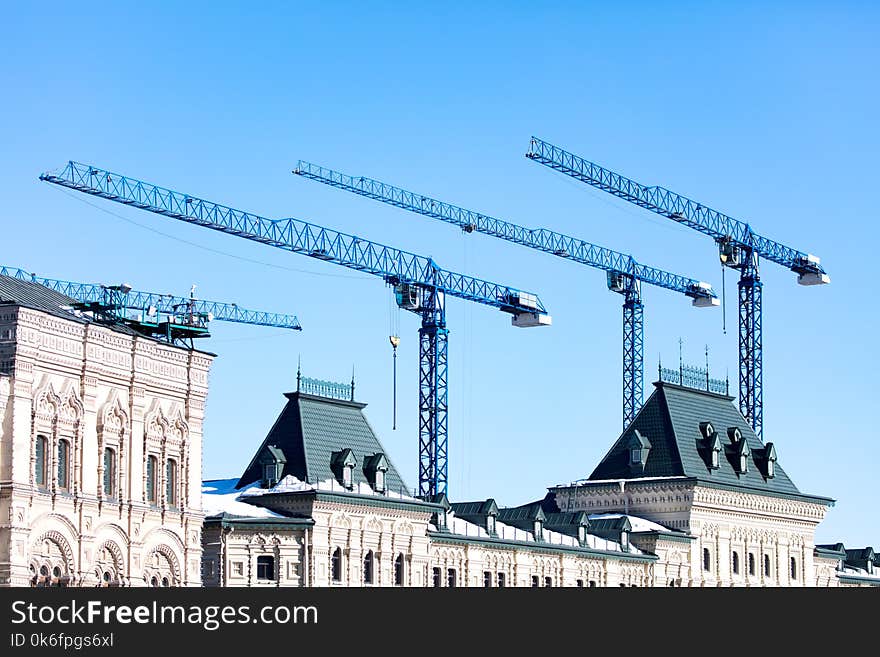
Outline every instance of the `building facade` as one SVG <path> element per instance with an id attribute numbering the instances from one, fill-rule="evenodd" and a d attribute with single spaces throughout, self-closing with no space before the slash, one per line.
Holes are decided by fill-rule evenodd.
<path id="1" fill-rule="evenodd" d="M 72 308 L 75 301 L 36 284 L 0 275 L 0 586 L 54 585 L 193 586 L 201 585 L 201 487 L 202 427 L 212 355 L 154 340 L 120 324 L 107 324 Z"/>
<path id="2" fill-rule="evenodd" d="M 519 507 L 500 508 L 493 499 L 461 503 L 412 497 L 365 417 L 347 386 L 303 380 L 303 387 L 286 395 L 288 403 L 239 479 L 205 482 L 204 578 L 205 586 L 601 587 L 612 586 L 880 586 L 872 568 L 878 558 L 872 550 L 847 551 L 841 546 L 815 546 L 815 531 L 833 500 L 800 492 L 779 464 L 774 445 L 761 443 L 728 396 L 662 383 L 587 480 L 550 488 L 543 499 Z"/>

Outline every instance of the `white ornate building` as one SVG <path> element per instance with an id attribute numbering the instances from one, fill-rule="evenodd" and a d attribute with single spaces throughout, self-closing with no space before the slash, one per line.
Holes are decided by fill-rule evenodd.
<path id="1" fill-rule="evenodd" d="M 70 308 L 73 300 L 33 283 L 0 275 L 0 586 L 57 585 L 197 586 L 201 584 L 201 483 L 202 429 L 211 354 L 162 343 L 119 324 L 106 324 Z"/>
<path id="2" fill-rule="evenodd" d="M 688 586 L 879 586 L 880 578 L 872 573 L 878 559 L 871 550 L 846 551 L 842 545 L 815 546 L 814 532 L 833 500 L 800 493 L 777 462 L 775 446 L 761 443 L 729 397 L 662 382 L 587 481 L 551 488 L 544 499 L 515 508 L 499 508 L 494 500 L 450 504 L 445 498 L 429 500 L 412 497 L 356 402 L 345 386 L 305 380 L 302 388 L 286 395 L 289 401 L 240 479 L 205 482 L 204 579 L 205 586 L 452 586 L 497 587 Z"/>

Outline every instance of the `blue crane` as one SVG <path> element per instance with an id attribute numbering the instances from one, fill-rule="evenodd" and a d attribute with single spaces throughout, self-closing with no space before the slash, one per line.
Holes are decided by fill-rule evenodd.
<path id="1" fill-rule="evenodd" d="M 818 285 L 831 283 L 817 256 L 798 251 L 755 233 L 750 225 L 662 187 L 643 185 L 537 138 L 532 136 L 528 158 L 618 197 L 712 237 L 717 244 L 722 265 L 741 271 L 738 284 L 739 310 L 739 402 L 741 411 L 760 438 L 763 432 L 762 289 L 759 273 L 759 257 L 774 262 L 798 274 L 798 283 L 802 285 Z"/>
<path id="2" fill-rule="evenodd" d="M 207 325 L 213 320 L 296 330 L 303 330 L 297 316 L 249 310 L 235 304 L 195 299 L 193 287 L 189 298 L 151 292 L 134 291 L 127 283 L 109 286 L 45 278 L 18 268 L 2 266 L 0 270 L 0 275 L 36 283 L 56 291 L 76 301 L 72 309 L 90 312 L 96 317 L 111 322 L 129 325 L 141 332 L 163 338 L 171 342 L 188 342 L 192 347 L 192 338 L 209 337 Z"/>
<path id="3" fill-rule="evenodd" d="M 448 333 L 445 310 L 447 295 L 494 307 L 512 315 L 512 325 L 519 327 L 550 326 L 551 319 L 540 299 L 534 294 L 442 269 L 431 259 L 295 219 L 272 220 L 87 165 L 70 161 L 60 174 L 44 173 L 39 179 L 81 192 L 248 239 L 376 276 L 393 286 L 398 306 L 420 316 L 419 411 L 419 495 L 431 496 L 447 492 L 448 436 Z"/>
<path id="4" fill-rule="evenodd" d="M 641 296 L 641 282 L 682 293 L 692 298 L 694 306 L 703 307 L 718 305 L 717 297 L 708 284 L 638 263 L 633 257 L 575 238 L 545 229 L 531 229 L 469 210 L 362 176 L 351 176 L 300 159 L 294 174 L 458 226 L 467 233 L 480 232 L 579 263 L 606 271 L 608 288 L 624 296 L 623 311 L 623 427 L 628 426 L 641 408 L 643 400 L 643 306 Z"/>

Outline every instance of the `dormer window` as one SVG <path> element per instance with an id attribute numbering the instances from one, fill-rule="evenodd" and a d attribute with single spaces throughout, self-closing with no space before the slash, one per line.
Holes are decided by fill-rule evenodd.
<path id="1" fill-rule="evenodd" d="M 496 532 L 496 519 L 494 515 L 490 514 L 491 515 L 487 515 L 486 522 L 486 527 L 487 531 L 490 535 L 494 535 Z"/>
<path id="2" fill-rule="evenodd" d="M 740 437 L 734 448 L 737 467 L 737 473 L 742 475 L 748 473 L 748 463 L 751 452 L 747 442 Z"/>
<path id="3" fill-rule="evenodd" d="M 363 469 L 364 474 L 376 493 L 384 494 L 387 489 L 387 479 L 386 475 L 388 468 L 388 463 L 383 453 L 380 452 L 366 457 Z"/>
<path id="4" fill-rule="evenodd" d="M 775 447 L 772 442 L 768 442 L 765 449 L 766 475 L 768 479 L 775 477 L 775 462 L 777 461 L 777 457 Z"/>
<path id="5" fill-rule="evenodd" d="M 580 525 L 578 528 L 578 542 L 582 545 L 586 544 L 587 534 L 587 527 L 584 525 Z"/>
<path id="6" fill-rule="evenodd" d="M 338 452 L 334 452 L 331 456 L 331 468 L 337 480 L 345 489 L 352 490 L 354 485 L 353 477 L 353 473 L 356 462 L 354 455 L 351 449 L 347 448 Z"/>
<path id="7" fill-rule="evenodd" d="M 259 460 L 261 467 L 262 474 L 260 487 L 264 489 L 269 489 L 275 486 L 280 479 L 286 462 L 286 458 L 282 450 L 272 445 L 267 445 L 262 451 Z"/>
<path id="8" fill-rule="evenodd" d="M 742 438 L 741 430 L 737 427 L 729 427 L 727 431 L 728 435 L 730 439 L 731 443 L 738 443 Z"/>
<path id="9" fill-rule="evenodd" d="M 628 464 L 631 472 L 635 474 L 642 474 L 651 446 L 651 442 L 637 430 L 634 430 L 627 439 L 626 445 L 629 453 Z"/>
<path id="10" fill-rule="evenodd" d="M 375 483 L 374 487 L 375 491 L 380 493 L 385 491 L 385 472 L 380 470 L 376 472 Z"/>
<path id="11" fill-rule="evenodd" d="M 720 449 L 712 449 L 710 457 L 711 467 L 713 469 L 718 469 L 719 467 Z"/>
<path id="12" fill-rule="evenodd" d="M 709 422 L 700 422 L 700 430 L 702 437 L 708 439 L 715 435 L 715 431 L 713 425 Z"/>
<path id="13" fill-rule="evenodd" d="M 542 540 L 543 536 L 543 522 L 540 518 L 534 519 L 533 529 L 534 537 L 536 541 Z"/>

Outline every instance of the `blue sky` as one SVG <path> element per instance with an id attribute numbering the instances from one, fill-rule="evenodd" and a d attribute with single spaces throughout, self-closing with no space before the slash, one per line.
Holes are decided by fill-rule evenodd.
<path id="1" fill-rule="evenodd" d="M 414 215 L 290 175 L 298 158 L 389 182 L 524 225 L 547 227 L 633 254 L 639 261 L 722 286 L 720 267 L 712 240 L 532 163 L 524 157 L 532 133 L 647 184 L 663 185 L 752 224 L 759 233 L 822 258 L 833 284 L 816 289 L 797 286 L 794 274 L 770 263 L 764 265 L 765 437 L 776 444 L 781 465 L 803 491 L 837 499 L 816 537 L 857 547 L 880 542 L 874 481 L 880 460 L 876 448 L 877 309 L 868 274 L 880 236 L 875 208 L 880 11 L 868 3 L 742 3 L 703 7 L 704 3 L 631 3 L 624 10 L 602 4 L 453 3 L 402 9 L 394 3 L 261 4 L 257 9 L 234 3 L 121 3 L 112 7 L 45 3 L 7 7 L 0 57 L 0 184 L 5 262 L 54 278 L 103 283 L 129 282 L 138 289 L 186 294 L 194 282 L 200 297 L 299 315 L 303 333 L 216 323 L 208 348 L 219 354 L 211 376 L 203 462 L 205 478 L 239 475 L 293 388 L 298 356 L 307 376 L 345 381 L 356 367 L 358 398 L 369 404 L 365 412 L 412 487 L 417 481 L 417 317 L 400 315 L 398 430 L 391 431 L 390 292 L 379 279 L 39 183 L 38 174 L 76 159 L 273 218 L 296 217 L 435 258 L 442 267 L 537 292 L 554 317 L 553 328 L 520 331 L 494 308 L 450 300 L 450 495 L 459 500 L 495 497 L 504 506 L 540 498 L 546 487 L 587 476 L 619 434 L 621 418 L 621 298 L 606 291 L 604 273 Z M 682 295 L 646 287 L 646 397 L 659 359 L 676 364 L 681 337 L 685 361 L 701 364 L 708 344 L 712 375 L 737 377 L 735 275 L 727 272 L 727 333 L 719 310 L 694 309 Z"/>

